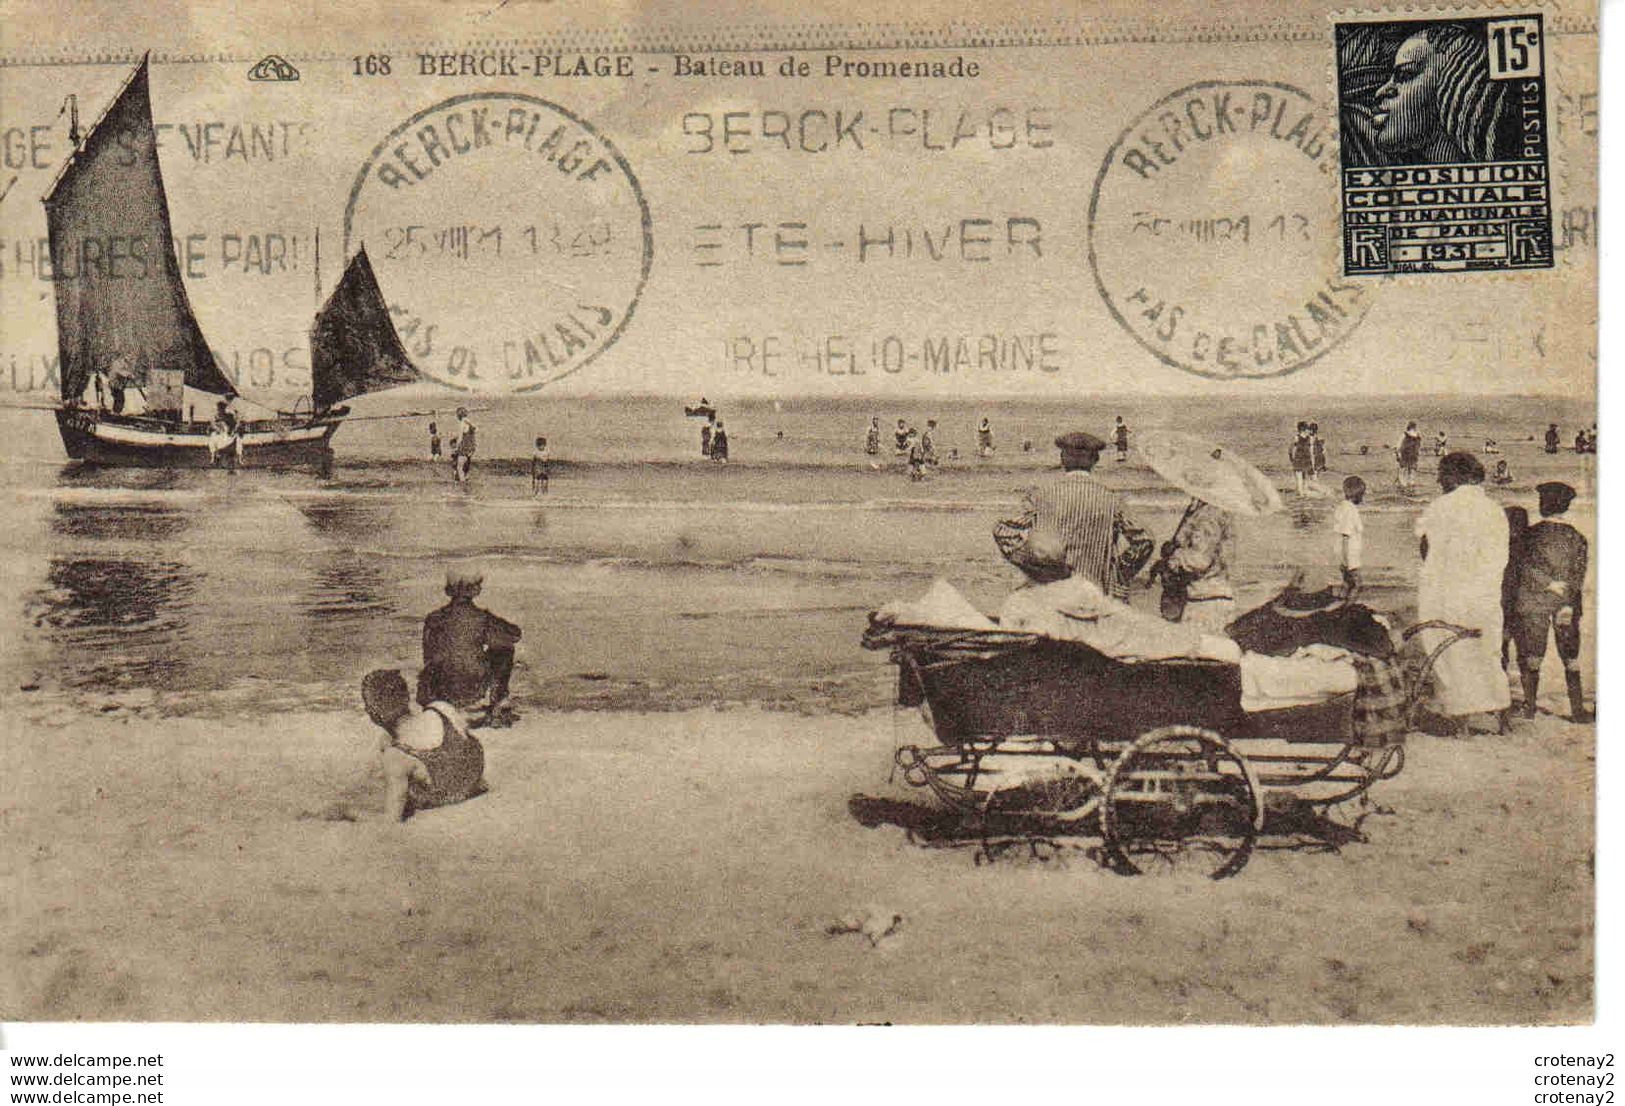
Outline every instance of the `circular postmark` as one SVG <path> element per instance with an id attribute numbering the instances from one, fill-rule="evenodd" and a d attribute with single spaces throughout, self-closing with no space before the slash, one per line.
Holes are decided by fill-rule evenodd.
<path id="1" fill-rule="evenodd" d="M 379 142 L 357 174 L 345 211 L 344 255 L 365 246 L 402 342 L 420 372 L 456 389 L 495 393 L 533 391 L 582 369 L 616 341 L 631 320 L 649 275 L 653 251 L 650 212 L 631 168 L 613 144 L 582 118 L 549 101 L 521 93 L 480 93 L 452 97 L 414 114 Z"/>
<path id="2" fill-rule="evenodd" d="M 1278 376 L 1305 368 L 1346 338 L 1370 307 L 1365 286 L 1341 276 L 1337 154 L 1333 117 L 1300 88 L 1268 81 L 1208 81 L 1188 85 L 1159 99 L 1128 125 L 1104 157 L 1090 197 L 1087 250 L 1097 288 L 1112 315 L 1142 347 L 1164 363 L 1207 378 L 1234 379 Z"/>

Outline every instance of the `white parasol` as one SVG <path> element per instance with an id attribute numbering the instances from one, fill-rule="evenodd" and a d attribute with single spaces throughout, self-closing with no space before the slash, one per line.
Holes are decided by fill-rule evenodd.
<path id="1" fill-rule="evenodd" d="M 1189 435 L 1173 432 L 1148 432 L 1140 436 L 1137 451 L 1146 464 L 1161 476 L 1193 497 L 1234 513 L 1254 516 L 1268 514 L 1283 508 L 1279 493 L 1265 475 L 1249 462 L 1225 448 Z"/>

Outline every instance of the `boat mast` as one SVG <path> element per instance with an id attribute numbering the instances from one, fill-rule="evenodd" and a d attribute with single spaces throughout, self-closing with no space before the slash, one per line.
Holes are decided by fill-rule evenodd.
<path id="1" fill-rule="evenodd" d="M 307 328 L 307 348 L 315 349 L 315 330 L 322 306 L 322 289 L 320 263 L 320 223 L 314 225 L 313 268 L 313 314 L 310 324 Z M 311 397 L 311 415 L 315 416 L 315 381 L 314 364 L 312 364 Z M 298 410 L 299 401 L 296 397 L 293 407 L 296 414 Z"/>

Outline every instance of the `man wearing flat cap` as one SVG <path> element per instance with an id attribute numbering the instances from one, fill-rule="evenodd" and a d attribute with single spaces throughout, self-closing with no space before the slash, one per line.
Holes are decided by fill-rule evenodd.
<path id="1" fill-rule="evenodd" d="M 1071 432 L 1054 439 L 1060 453 L 1062 472 L 1027 492 L 1020 515 L 997 523 L 993 538 L 1004 557 L 1038 582 L 1048 582 L 1076 575 L 1090 579 L 1106 593 L 1119 598 L 1126 598 L 1128 582 L 1143 568 L 1154 550 L 1154 540 L 1124 514 L 1122 497 L 1097 480 L 1091 472 L 1107 444 L 1089 433 Z"/>
<path id="2" fill-rule="evenodd" d="M 424 666 L 418 681 L 418 700 L 422 706 L 439 699 L 465 710 L 488 702 L 492 720 L 507 716 L 508 685 L 514 661 L 514 650 L 521 636 L 521 628 L 473 604 L 483 585 L 483 574 L 474 567 L 459 565 L 448 568 L 445 589 L 449 602 L 425 618 L 422 642 Z"/>
<path id="3" fill-rule="evenodd" d="M 1558 655 L 1562 659 L 1573 721 L 1590 722 L 1593 716 L 1585 707 L 1579 666 L 1581 602 L 1588 558 L 1588 541 L 1562 517 L 1577 493 L 1571 485 L 1553 481 L 1537 485 L 1541 520 L 1526 530 L 1521 551 L 1521 567 L 1513 609 L 1513 638 L 1516 643 L 1523 687 L 1522 713 L 1527 717 L 1535 717 L 1541 664 L 1544 659 L 1549 631 L 1555 638 Z"/>

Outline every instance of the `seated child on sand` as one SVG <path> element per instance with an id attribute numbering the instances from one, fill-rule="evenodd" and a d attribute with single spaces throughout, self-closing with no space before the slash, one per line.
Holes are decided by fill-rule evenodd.
<path id="1" fill-rule="evenodd" d="M 380 760 L 386 783 L 385 815 L 392 821 L 403 821 L 416 811 L 458 803 L 488 790 L 483 778 L 484 756 L 482 745 L 470 734 L 457 709 L 443 702 L 432 702 L 422 712 L 414 712 L 406 681 L 397 670 L 376 670 L 362 679 L 362 698 L 369 717 L 385 731 L 379 742 Z"/>

